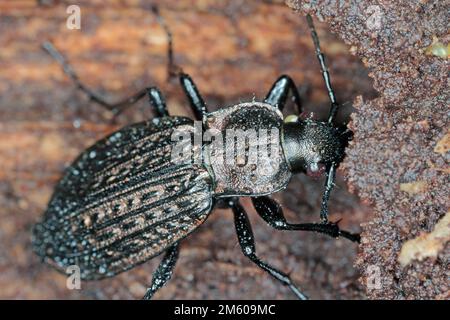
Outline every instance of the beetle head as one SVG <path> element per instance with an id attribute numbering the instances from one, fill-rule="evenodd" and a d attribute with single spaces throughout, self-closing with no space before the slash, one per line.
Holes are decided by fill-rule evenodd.
<path id="1" fill-rule="evenodd" d="M 351 137 L 351 131 L 345 128 L 336 127 L 329 123 L 310 119 L 296 119 L 293 121 L 285 121 L 283 128 L 283 134 L 282 141 L 285 156 L 292 172 L 297 173 L 302 172 L 311 176 L 319 176 L 332 166 L 336 166 L 343 160 L 345 149 Z"/>

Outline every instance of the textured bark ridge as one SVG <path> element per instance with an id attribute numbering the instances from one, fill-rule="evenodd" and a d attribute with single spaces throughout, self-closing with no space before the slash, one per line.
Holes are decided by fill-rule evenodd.
<path id="1" fill-rule="evenodd" d="M 378 1 L 287 1 L 288 5 L 303 14 L 309 13 L 326 22 L 332 30 L 351 47 L 350 51 L 360 57 L 369 70 L 380 97 L 370 100 L 358 97 L 354 104 L 356 111 L 352 115 L 351 127 L 355 134 L 343 165 L 350 188 L 364 200 L 372 203 L 375 209 L 375 217 L 363 226 L 362 242 L 356 264 L 362 275 L 361 280 L 370 298 L 396 299 L 449 299 L 448 274 L 450 227 L 448 222 L 449 196 L 449 109 L 448 64 L 448 5 L 442 1 L 396 1 L 391 3 Z"/>
<path id="2" fill-rule="evenodd" d="M 35 1 L 0 1 L 0 288 L 0 298 L 134 299 L 142 297 L 160 257 L 115 277 L 99 281 L 81 281 L 81 290 L 67 290 L 66 277 L 41 262 L 31 249 L 31 226 L 40 220 L 56 184 L 66 167 L 84 150 L 96 141 L 122 126 L 151 118 L 153 114 L 145 98 L 112 122 L 110 113 L 85 98 L 62 72 L 59 66 L 39 47 L 43 41 L 50 40 L 66 55 L 82 81 L 109 101 L 116 101 L 146 86 L 157 85 L 165 96 L 172 115 L 192 115 L 177 81 L 167 82 L 167 42 L 164 34 L 152 15 L 138 0 L 109 1 L 106 7 L 103 1 L 77 0 L 81 10 L 81 30 L 66 29 L 67 1 L 47 0 L 48 5 L 38 8 Z M 257 1 L 237 0 L 215 1 L 166 0 L 156 1 L 174 36 L 175 60 L 196 82 L 211 110 L 245 101 L 261 101 L 279 75 L 286 73 L 293 77 L 301 89 L 305 111 L 319 118 L 326 116 L 329 104 L 306 22 L 281 1 Z M 256 267 L 240 253 L 230 210 L 215 210 L 203 225 L 181 244 L 180 258 L 171 281 L 155 295 L 155 299 L 230 298 L 294 299 L 293 294 Z M 253 225 L 258 255 L 283 271 L 290 272 L 292 278 L 311 298 L 336 299 L 364 298 L 365 294 L 353 265 L 358 247 L 344 239 L 335 240 L 325 236 L 302 232 L 279 232 L 268 227 L 254 213 L 248 199 L 243 199 Z M 326 55 L 339 101 L 346 102 L 341 122 L 352 111 L 349 103 L 357 94 L 371 100 L 376 94 L 366 70 L 358 58 L 349 54 L 349 47 L 327 31 L 325 24 L 317 23 L 318 32 Z M 275 195 L 291 222 L 316 222 L 319 218 L 320 198 L 324 182 L 299 175 L 293 178 L 286 190 Z M 362 222 L 370 220 L 371 209 L 359 203 L 357 196 L 350 194 L 340 176 L 330 202 L 330 217 L 333 222 L 341 218 L 341 227 L 357 232 Z M 371 141 L 367 139 L 351 148 L 348 164 L 355 163 L 355 179 L 388 179 L 395 175 L 374 175 L 384 162 L 375 167 L 369 164 L 375 157 L 354 154 Z M 440 76 L 442 60 L 425 55 L 421 61 L 434 61 L 434 69 L 427 92 L 440 92 L 434 77 Z M 442 126 L 428 120 L 423 125 L 433 147 L 442 135 Z M 359 107 L 366 115 L 359 118 L 387 117 L 383 108 Z M 431 231 L 441 212 L 427 215 L 424 230 Z M 358 142 L 372 124 L 358 124 Z M 434 178 L 438 171 L 430 179 L 420 178 L 442 188 L 446 186 Z M 361 195 L 367 200 L 370 190 L 361 188 Z M 444 168 L 441 160 L 434 163 L 435 169 Z M 427 111 L 432 119 L 439 118 L 437 112 Z M 431 110 L 431 102 L 424 100 L 425 110 Z M 399 152 L 396 145 L 382 149 Z M 289 105 L 284 114 L 293 113 L 294 107 Z M 409 177 L 400 181 L 407 183 L 417 180 Z M 394 52 L 402 52 L 408 47 L 400 46 Z M 419 125 L 412 119 L 411 126 Z M 431 68 L 428 62 L 422 67 Z"/>

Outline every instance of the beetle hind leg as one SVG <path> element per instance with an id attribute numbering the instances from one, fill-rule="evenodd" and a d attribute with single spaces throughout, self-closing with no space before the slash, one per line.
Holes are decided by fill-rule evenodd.
<path id="1" fill-rule="evenodd" d="M 179 255 L 179 243 L 175 243 L 170 247 L 166 251 L 166 253 L 163 259 L 153 274 L 152 282 L 146 293 L 143 298 L 145 300 L 151 299 L 154 294 L 169 281 L 171 277 Z"/>
<path id="2" fill-rule="evenodd" d="M 206 119 L 206 115 L 208 111 L 205 103 L 194 82 L 188 74 L 182 73 L 180 75 L 180 83 L 189 101 L 191 107 L 194 113 L 196 119 L 204 122 Z"/>
<path id="3" fill-rule="evenodd" d="M 146 89 L 141 90 L 129 97 L 119 102 L 115 103 L 109 103 L 102 97 L 86 86 L 79 78 L 75 71 L 63 55 L 56 49 L 52 43 L 47 41 L 42 44 L 42 48 L 46 51 L 60 64 L 63 69 L 64 73 L 74 82 L 78 89 L 85 93 L 90 100 L 95 102 L 115 114 L 117 114 L 121 112 L 129 106 L 140 100 L 146 93 Z"/>
<path id="4" fill-rule="evenodd" d="M 235 202 L 232 207 L 238 239 L 243 253 L 247 257 L 260 268 L 269 273 L 273 277 L 284 285 L 289 287 L 292 291 L 300 300 L 304 300 L 308 299 L 306 295 L 301 292 L 286 273 L 278 270 L 260 259 L 256 254 L 256 250 L 254 238 L 250 223 L 247 214 L 242 206 L 237 202 Z"/>
<path id="5" fill-rule="evenodd" d="M 182 68 L 178 66 L 175 62 L 173 52 L 173 36 L 168 25 L 160 14 L 157 5 L 151 5 L 151 9 L 156 17 L 158 22 L 165 31 L 168 42 L 167 52 L 168 60 L 168 79 L 178 76 L 180 80 L 180 83 L 190 103 L 192 109 L 197 120 L 205 120 L 207 109 L 206 105 L 195 84 L 191 77 L 183 72 Z"/>
<path id="6" fill-rule="evenodd" d="M 55 47 L 51 42 L 46 41 L 42 44 L 42 48 L 54 59 L 61 65 L 65 74 L 74 82 L 78 89 L 85 93 L 90 100 L 100 105 L 110 111 L 115 115 L 122 113 L 126 109 L 140 100 L 147 94 L 149 95 L 150 101 L 157 113 L 157 116 L 167 116 L 168 112 L 161 94 L 159 92 L 155 87 L 141 89 L 132 95 L 115 103 L 111 103 L 107 101 L 102 97 L 84 84 L 79 78 L 76 72 L 66 59 Z M 169 78 L 179 74 L 179 68 L 174 64 L 173 53 L 172 35 L 168 27 L 156 6 L 152 6 L 151 10 L 155 16 L 158 23 L 165 31 L 168 39 L 168 74 Z"/>
<path id="7" fill-rule="evenodd" d="M 155 110 L 158 117 L 167 116 L 168 114 L 167 108 L 163 97 L 159 90 L 155 87 L 146 88 L 141 90 L 129 97 L 117 103 L 110 103 L 89 88 L 82 82 L 80 80 L 76 72 L 61 53 L 49 42 L 44 42 L 42 46 L 62 67 L 67 76 L 75 83 L 78 88 L 87 95 L 90 100 L 95 102 L 117 115 L 141 99 L 147 94 L 151 104 Z"/>
<path id="8" fill-rule="evenodd" d="M 157 87 L 151 87 L 146 89 L 150 104 L 154 109 L 155 110 L 158 117 L 170 116 L 163 96 Z"/>

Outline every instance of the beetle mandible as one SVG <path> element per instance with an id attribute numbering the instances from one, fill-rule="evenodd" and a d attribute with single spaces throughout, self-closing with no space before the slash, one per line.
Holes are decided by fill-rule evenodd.
<path id="1" fill-rule="evenodd" d="M 82 279 L 90 280 L 106 278 L 118 274 L 161 254 L 166 253 L 153 275 L 152 282 L 143 298 L 148 299 L 170 279 L 178 257 L 180 241 L 202 224 L 216 205 L 232 208 L 239 243 L 243 253 L 254 263 L 290 289 L 300 299 L 308 298 L 291 280 L 288 275 L 260 259 L 257 255 L 251 227 L 245 210 L 239 202 L 240 195 L 250 197 L 257 212 L 270 226 L 278 230 L 302 230 L 323 233 L 333 237 L 343 237 L 359 243 L 359 235 L 344 231 L 328 220 L 328 200 L 334 184 L 336 169 L 343 158 L 345 149 L 352 135 L 351 131 L 334 123 L 339 106 L 330 82 L 330 78 L 311 17 L 306 16 L 331 104 L 328 121 L 299 118 L 296 114 L 283 118 L 282 111 L 291 92 L 299 114 L 303 111 L 300 96 L 294 81 L 285 74 L 275 82 L 263 101 L 242 103 L 213 112 L 208 112 L 207 107 L 191 77 L 175 67 L 172 54 L 172 36 L 167 25 L 158 12 L 154 6 L 153 12 L 168 36 L 169 73 L 178 76 L 197 120 L 201 121 L 203 130 L 214 130 L 225 135 L 229 129 L 255 129 L 274 128 L 279 131 L 278 148 L 262 156 L 249 168 L 238 161 L 232 164 L 219 160 L 221 153 L 214 149 L 214 143 L 209 144 L 210 148 L 201 148 L 200 154 L 210 160 L 199 163 L 176 162 L 171 158 L 175 143 L 172 138 L 175 131 L 195 128 L 193 120 L 169 115 L 163 96 L 156 87 L 147 88 L 116 104 L 106 102 L 85 86 L 65 59 L 48 41 L 42 46 L 62 65 L 66 74 L 94 101 L 117 114 L 146 95 L 158 118 L 127 126 L 99 141 L 82 153 L 66 170 L 50 200 L 42 221 L 33 228 L 33 249 L 43 260 L 61 270 L 70 265 L 79 265 Z M 286 220 L 280 206 L 267 195 L 286 188 L 292 174 L 305 173 L 309 175 L 327 174 L 320 212 L 321 223 L 292 224 Z M 246 149 L 254 142 L 247 139 L 245 143 Z"/>

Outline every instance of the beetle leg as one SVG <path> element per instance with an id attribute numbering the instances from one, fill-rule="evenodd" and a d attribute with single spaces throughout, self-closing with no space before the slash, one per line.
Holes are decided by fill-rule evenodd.
<path id="1" fill-rule="evenodd" d="M 52 43 L 47 41 L 42 44 L 43 49 L 47 51 L 62 67 L 67 76 L 74 82 L 79 89 L 87 95 L 89 99 L 95 102 L 117 115 L 144 97 L 148 93 L 152 104 L 155 108 L 159 116 L 167 116 L 168 114 L 166 106 L 159 102 L 164 102 L 159 92 L 153 91 L 155 87 L 149 88 L 145 88 L 140 90 L 134 94 L 116 103 L 109 103 L 102 97 L 82 83 L 75 71 L 64 56 L 56 49 Z M 172 35 L 169 28 L 160 14 L 157 6 L 152 5 L 151 10 L 155 16 L 158 23 L 164 30 L 167 36 L 168 42 L 168 74 L 169 78 L 180 73 L 179 68 L 175 65 L 173 57 L 173 44 Z M 158 97 L 153 94 L 158 92 Z"/>
<path id="2" fill-rule="evenodd" d="M 168 115 L 167 108 L 160 92 L 156 87 L 145 88 L 137 92 L 131 96 L 116 103 L 110 103 L 89 88 L 80 81 L 78 75 L 60 52 L 49 42 L 44 42 L 42 46 L 62 67 L 64 71 L 80 90 L 86 94 L 90 100 L 95 102 L 117 115 L 124 111 L 124 110 L 138 101 L 148 94 L 151 104 L 155 109 L 159 117 Z"/>
<path id="3" fill-rule="evenodd" d="M 181 85 L 185 93 L 189 100 L 192 109 L 197 120 L 205 121 L 207 110 L 206 105 L 197 88 L 195 84 L 189 75 L 185 74 L 180 67 L 175 64 L 173 54 L 173 37 L 170 29 L 163 18 L 159 13 L 158 6 L 152 5 L 151 9 L 155 15 L 159 24 L 161 25 L 165 32 L 168 40 L 168 75 L 169 79 L 174 76 L 179 76 Z"/>
<path id="4" fill-rule="evenodd" d="M 116 114 L 120 113 L 122 111 L 127 107 L 133 104 L 141 99 L 146 93 L 146 89 L 141 90 L 129 97 L 117 103 L 110 103 L 106 101 L 99 95 L 90 89 L 85 85 L 81 82 L 77 74 L 72 67 L 67 61 L 63 55 L 54 47 L 52 43 L 47 41 L 42 44 L 43 49 L 47 51 L 62 67 L 67 76 L 74 82 L 77 87 L 87 95 L 89 99 L 95 102 Z"/>
<path id="5" fill-rule="evenodd" d="M 179 243 L 176 243 L 167 249 L 164 257 L 160 264 L 153 274 L 152 282 L 151 285 L 142 299 L 148 300 L 152 298 L 156 291 L 165 285 L 167 281 L 171 278 L 175 265 L 179 255 Z"/>
<path id="6" fill-rule="evenodd" d="M 323 53 L 321 52 L 320 43 L 313 22 L 312 17 L 308 14 L 306 17 L 309 28 L 310 28 L 311 34 L 315 48 L 317 59 L 319 60 L 321 71 L 326 87 L 329 97 L 331 103 L 331 107 L 328 120 L 328 123 L 332 123 L 336 115 L 338 109 L 340 105 L 337 103 L 334 91 L 331 85 L 330 77 Z"/>
<path id="7" fill-rule="evenodd" d="M 83 84 L 74 70 L 61 53 L 49 42 L 44 42 L 43 47 L 63 68 L 64 71 L 75 84 L 82 91 L 87 95 L 89 99 L 99 104 L 112 112 L 116 115 L 118 115 L 128 107 L 135 103 L 148 94 L 151 105 L 154 107 L 158 117 L 167 116 L 168 114 L 164 99 L 159 91 L 156 87 L 146 88 L 139 91 L 133 95 L 117 103 L 110 103 L 106 101 L 96 93 Z"/>
<path id="8" fill-rule="evenodd" d="M 150 103 L 152 106 L 156 111 L 158 117 L 160 117 L 169 116 L 169 115 L 165 101 L 163 96 L 159 90 L 159 89 L 155 87 L 152 87 L 147 89 L 147 93 L 149 98 Z"/>
<path id="9" fill-rule="evenodd" d="M 206 119 L 207 108 L 205 103 L 198 90 L 195 84 L 189 75 L 185 74 L 180 67 L 176 65 L 174 60 L 173 53 L 173 37 L 170 29 L 163 18 L 159 13 L 158 7 L 152 4 L 151 8 L 157 19 L 159 24 L 161 25 L 165 32 L 168 40 L 168 75 L 169 79 L 174 76 L 179 76 L 181 85 L 190 103 L 192 109 L 197 120 L 202 120 L 203 124 Z"/>
<path id="10" fill-rule="evenodd" d="M 162 95 L 156 87 L 146 88 L 139 91 L 127 98 L 116 103 L 110 103 L 89 88 L 82 82 L 80 80 L 76 72 L 59 51 L 49 42 L 44 42 L 42 46 L 63 68 L 64 71 L 80 90 L 84 92 L 88 97 L 91 100 L 106 108 L 108 110 L 112 112 L 116 115 L 120 113 L 141 99 L 147 94 L 149 95 L 150 102 L 155 109 L 159 117 L 165 116 L 169 115 Z"/>
<path id="11" fill-rule="evenodd" d="M 284 107 L 286 103 L 289 92 L 291 90 L 295 104 L 297 105 L 298 113 L 299 115 L 303 112 L 300 95 L 298 90 L 292 78 L 287 75 L 281 75 L 273 85 L 269 92 L 263 101 L 277 107 L 281 111 Z"/>
<path id="12" fill-rule="evenodd" d="M 206 105 L 195 84 L 190 76 L 186 74 L 182 73 L 180 76 L 180 82 L 183 89 L 190 103 L 192 109 L 197 120 L 201 120 L 204 122 L 206 119 L 207 109 Z"/>
<path id="13" fill-rule="evenodd" d="M 342 237 L 346 238 L 354 242 L 360 242 L 360 235 L 356 234 L 340 229 L 336 223 L 329 222 L 319 223 L 312 223 L 292 224 L 288 222 L 284 216 L 281 206 L 274 200 L 266 196 L 256 197 L 251 199 L 257 212 L 261 217 L 264 220 L 272 227 L 279 230 L 295 230 L 312 231 L 325 234 L 335 238 Z"/>
<path id="14" fill-rule="evenodd" d="M 293 283 L 288 275 L 276 269 L 258 258 L 256 254 L 256 249 L 252 229 L 246 213 L 243 207 L 237 202 L 235 202 L 232 207 L 234 214 L 235 225 L 238 238 L 241 249 L 245 256 L 247 257 L 259 267 L 270 274 L 273 277 L 279 281 L 284 285 L 288 286 L 299 299 L 306 300 L 307 298 Z"/>
<path id="15" fill-rule="evenodd" d="M 171 31 L 168 25 L 165 21 L 162 15 L 160 15 L 158 6 L 153 4 L 149 4 L 151 10 L 155 16 L 158 23 L 163 29 L 166 34 L 167 39 L 168 43 L 167 49 L 168 65 L 167 69 L 168 73 L 168 77 L 169 81 L 172 77 L 175 77 L 181 73 L 181 68 L 175 64 L 173 53 L 173 36 Z"/>

